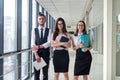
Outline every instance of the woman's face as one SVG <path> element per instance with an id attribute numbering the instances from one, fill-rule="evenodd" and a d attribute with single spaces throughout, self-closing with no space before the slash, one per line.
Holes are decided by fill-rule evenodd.
<path id="1" fill-rule="evenodd" d="M 78 30 L 78 31 L 82 32 L 84 29 L 84 24 L 81 22 L 79 22 L 77 26 Z"/>
<path id="2" fill-rule="evenodd" d="M 62 21 L 58 21 L 58 25 L 57 23 L 58 27 L 58 29 L 61 30 L 63 29 L 63 22 Z"/>

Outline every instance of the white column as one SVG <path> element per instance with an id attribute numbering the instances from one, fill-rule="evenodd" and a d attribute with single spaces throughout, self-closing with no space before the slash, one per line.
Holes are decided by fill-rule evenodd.
<path id="1" fill-rule="evenodd" d="M 112 80 L 112 0 L 104 0 L 104 15 L 103 19 L 104 17 L 103 22 L 103 26 L 104 24 L 103 29 L 103 80 Z"/>

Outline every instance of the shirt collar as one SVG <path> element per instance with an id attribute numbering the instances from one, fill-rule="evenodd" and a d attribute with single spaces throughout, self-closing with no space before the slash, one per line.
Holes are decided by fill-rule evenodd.
<path id="1" fill-rule="evenodd" d="M 82 33 L 78 33 L 78 36 L 84 34 Z"/>
<path id="2" fill-rule="evenodd" d="M 37 28 L 41 30 L 42 27 L 44 31 L 45 27 L 40 26 Z"/>

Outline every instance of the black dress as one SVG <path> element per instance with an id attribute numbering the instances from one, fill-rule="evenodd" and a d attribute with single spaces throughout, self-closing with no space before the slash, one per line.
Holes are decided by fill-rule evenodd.
<path id="1" fill-rule="evenodd" d="M 68 72 L 69 64 L 69 58 L 68 51 L 66 50 L 56 50 L 54 51 L 53 62 L 54 68 L 54 72 Z"/>
<path id="2" fill-rule="evenodd" d="M 90 51 L 84 52 L 81 51 L 81 48 L 79 48 L 76 52 L 76 56 L 74 70 L 74 75 L 78 76 L 79 75 L 88 75 L 90 71 L 91 64 L 92 60 L 92 57 Z"/>

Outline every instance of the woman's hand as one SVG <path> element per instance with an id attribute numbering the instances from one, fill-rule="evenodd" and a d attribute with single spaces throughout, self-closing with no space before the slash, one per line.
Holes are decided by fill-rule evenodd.
<path id="1" fill-rule="evenodd" d="M 62 45 L 66 47 L 70 47 L 70 42 L 63 42 Z"/>
<path id="2" fill-rule="evenodd" d="M 81 42 L 79 45 L 79 48 L 85 47 L 84 46 Z"/>
<path id="3" fill-rule="evenodd" d="M 55 41 L 51 41 L 51 47 L 57 47 L 63 45 L 65 44 L 63 42 Z"/>
<path id="4" fill-rule="evenodd" d="M 85 46 L 81 43 L 77 46 L 75 46 L 74 45 L 73 50 L 76 50 Z"/>
<path id="5" fill-rule="evenodd" d="M 75 46 L 74 45 L 73 50 L 75 50 L 79 49 L 79 46 Z"/>
<path id="6" fill-rule="evenodd" d="M 84 48 L 83 52 L 87 52 L 89 49 L 90 48 Z"/>

